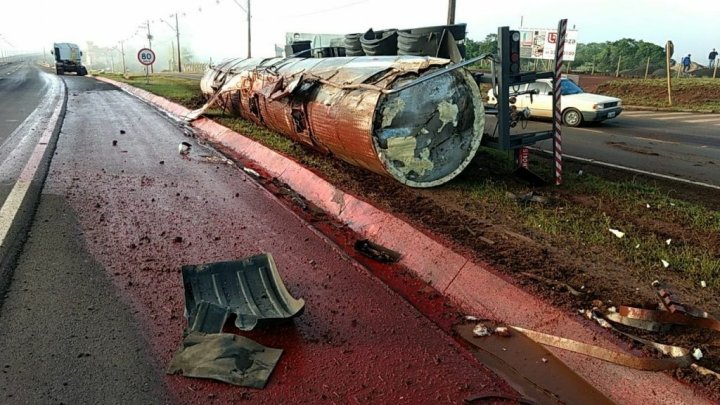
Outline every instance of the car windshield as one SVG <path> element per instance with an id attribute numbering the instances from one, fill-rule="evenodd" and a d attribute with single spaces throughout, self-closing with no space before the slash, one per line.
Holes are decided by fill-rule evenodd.
<path id="1" fill-rule="evenodd" d="M 560 81 L 561 89 L 561 94 L 564 95 L 568 95 L 579 94 L 584 92 L 580 87 L 570 80 L 564 79 Z"/>

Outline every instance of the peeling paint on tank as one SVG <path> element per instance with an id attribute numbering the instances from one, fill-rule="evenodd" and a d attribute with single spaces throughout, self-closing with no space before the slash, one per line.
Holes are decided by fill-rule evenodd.
<path id="1" fill-rule="evenodd" d="M 401 98 L 395 98 L 385 104 L 383 114 L 382 124 L 381 125 L 383 129 L 391 125 L 393 120 L 397 115 L 399 113 L 403 111 L 406 105 L 405 101 Z"/>
<path id="2" fill-rule="evenodd" d="M 429 148 L 423 148 L 418 155 L 416 154 L 417 138 L 412 137 L 397 137 L 388 139 L 388 147 L 386 154 L 386 159 L 402 162 L 402 166 L 398 168 L 406 177 L 409 173 L 414 172 L 421 176 L 425 175 L 427 171 L 434 169 L 434 164 L 430 159 L 430 152 Z"/>
<path id="3" fill-rule="evenodd" d="M 439 133 L 443 130 L 448 123 L 452 122 L 454 128 L 457 126 L 458 118 L 458 106 L 445 100 L 438 104 L 439 119 L 444 124 L 436 131 Z"/>

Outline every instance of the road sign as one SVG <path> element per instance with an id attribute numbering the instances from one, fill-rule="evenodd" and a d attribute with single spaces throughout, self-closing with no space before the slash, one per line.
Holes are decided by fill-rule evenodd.
<path id="1" fill-rule="evenodd" d="M 153 51 L 151 49 L 147 48 L 143 48 L 138 51 L 138 52 L 137 56 L 140 63 L 144 65 L 148 66 L 153 64 L 155 60 L 155 55 Z"/>

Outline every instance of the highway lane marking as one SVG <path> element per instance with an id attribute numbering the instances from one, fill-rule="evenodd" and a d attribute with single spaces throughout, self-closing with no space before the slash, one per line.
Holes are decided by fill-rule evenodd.
<path id="1" fill-rule="evenodd" d="M 716 117 L 714 118 L 709 118 L 690 120 L 685 120 L 681 122 L 690 123 L 703 123 L 707 122 L 720 121 L 720 117 Z"/>
<path id="2" fill-rule="evenodd" d="M 712 184 L 697 181 L 689 180 L 669 175 L 647 171 L 601 161 L 593 159 L 584 158 L 567 154 L 563 154 L 564 157 L 575 160 L 607 167 L 624 170 L 636 173 L 670 180 L 698 186 L 720 190 L 720 186 Z M 536 147 L 531 147 L 531 149 L 539 151 L 552 156 L 552 152 L 547 151 Z"/>
<path id="3" fill-rule="evenodd" d="M 677 113 L 677 114 L 669 116 L 661 116 L 651 117 L 652 119 L 657 120 L 667 120 L 678 119 L 689 118 L 689 116 L 695 115 L 692 113 Z"/>
<path id="4" fill-rule="evenodd" d="M 49 142 L 58 123 L 63 106 L 64 101 L 64 97 L 61 91 L 59 99 L 43 133 L 35 147 L 30 158 L 23 169 L 17 181 L 0 209 L 0 247 L 5 245 L 12 225 L 24 201 L 33 179 L 37 171 L 41 164 Z"/>
<path id="5" fill-rule="evenodd" d="M 604 134 L 605 132 L 599 130 L 595 130 L 584 128 L 574 128 L 578 130 L 591 132 L 596 133 Z"/>
<path id="6" fill-rule="evenodd" d="M 661 143 L 668 144 L 679 144 L 679 142 L 668 141 L 650 138 L 642 137 L 632 137 L 635 139 L 644 140 L 648 141 Z"/>

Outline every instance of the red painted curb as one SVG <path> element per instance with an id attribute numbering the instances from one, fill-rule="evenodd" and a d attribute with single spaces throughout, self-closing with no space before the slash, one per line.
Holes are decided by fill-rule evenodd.
<path id="1" fill-rule="evenodd" d="M 630 351 L 598 328 L 592 327 L 577 314 L 568 314 L 527 293 L 490 271 L 485 265 L 471 262 L 451 249 L 440 244 L 405 222 L 339 189 L 293 160 L 208 119 L 202 118 L 193 122 L 193 126 L 201 131 L 205 139 L 230 153 L 263 169 L 266 174 L 279 179 L 305 198 L 348 226 L 362 237 L 399 252 L 403 255 L 400 263 L 442 292 L 470 314 L 581 341 L 619 351 Z M 549 348 L 558 357 L 602 392 L 618 403 L 643 405 L 654 404 L 710 403 L 707 399 L 696 394 L 693 389 L 665 374 L 631 369 L 562 350 Z M 96 79 L 113 84 L 130 93 L 181 119 L 191 110 L 132 86 L 104 78 Z"/>

